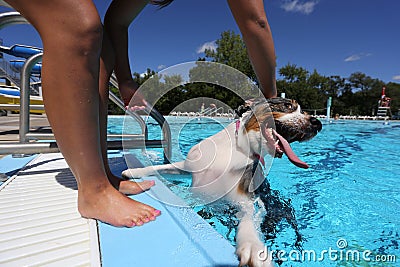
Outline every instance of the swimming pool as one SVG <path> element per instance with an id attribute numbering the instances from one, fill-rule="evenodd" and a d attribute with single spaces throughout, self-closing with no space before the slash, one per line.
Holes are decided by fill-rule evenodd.
<path id="1" fill-rule="evenodd" d="M 285 158 L 274 160 L 267 178 L 271 186 L 272 194 L 284 205 L 273 208 L 293 208 L 282 212 L 294 212 L 295 218 L 290 224 L 285 218 L 277 223 L 272 234 L 267 235 L 266 243 L 270 249 L 274 250 L 283 262 L 281 266 L 399 266 L 400 258 L 400 188 L 399 184 L 400 172 L 399 152 L 400 148 L 400 122 L 384 123 L 380 121 L 334 121 L 330 123 L 324 122 L 323 130 L 312 140 L 306 143 L 295 143 L 291 145 L 300 158 L 309 164 L 310 168 L 306 170 L 297 168 Z M 232 121 L 226 118 L 208 119 L 204 118 L 168 117 L 173 137 L 173 161 L 181 161 L 192 145 L 219 131 Z M 234 244 L 235 219 L 231 219 L 234 212 L 228 209 L 197 207 L 197 211 L 224 236 Z M 152 149 L 143 153 L 139 150 L 131 151 L 152 164 L 162 164 L 163 158 L 161 149 Z M 173 184 L 179 184 L 181 188 L 190 185 L 190 176 L 165 176 Z M 115 133 L 121 130 L 121 117 L 111 117 L 109 130 Z M 155 123 L 150 122 L 149 127 L 150 138 L 160 138 L 158 130 L 154 131 L 151 127 L 157 127 Z M 302 237 L 296 236 L 296 229 Z M 183 190 L 175 190 L 179 194 Z"/>

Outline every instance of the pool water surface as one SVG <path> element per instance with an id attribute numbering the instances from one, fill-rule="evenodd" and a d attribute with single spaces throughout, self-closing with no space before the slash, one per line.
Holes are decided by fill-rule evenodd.
<path id="1" fill-rule="evenodd" d="M 311 166 L 306 170 L 297 168 L 285 158 L 274 160 L 267 177 L 271 190 L 270 194 L 282 204 L 271 208 L 282 209 L 289 214 L 274 226 L 274 233 L 264 233 L 266 245 L 280 255 L 280 266 L 400 266 L 400 188 L 399 184 L 400 174 L 400 122 L 366 121 L 340 121 L 323 122 L 323 130 L 313 139 L 304 143 L 293 143 L 292 147 L 298 156 Z M 186 154 L 193 145 L 221 130 L 232 121 L 226 118 L 209 119 L 200 118 L 167 117 L 173 135 L 173 161 L 183 160 Z M 234 218 L 234 209 L 215 207 L 195 207 L 196 211 L 201 215 L 223 235 L 234 244 L 235 227 L 237 222 Z M 142 151 L 131 151 L 152 164 L 163 164 L 163 155 L 160 149 Z M 190 175 L 169 175 L 165 177 L 173 184 L 179 184 L 180 188 L 190 186 Z M 110 132 L 120 132 L 121 118 L 110 118 Z M 149 127 L 150 138 L 160 138 L 159 130 L 152 129 L 157 124 L 150 122 Z M 181 188 L 176 193 L 182 192 Z"/>

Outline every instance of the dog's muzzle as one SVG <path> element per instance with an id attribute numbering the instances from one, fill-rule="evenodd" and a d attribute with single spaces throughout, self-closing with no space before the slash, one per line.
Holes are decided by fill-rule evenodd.
<path id="1" fill-rule="evenodd" d="M 311 117 L 307 115 L 303 115 L 301 118 L 295 119 L 289 121 L 285 121 L 275 120 L 276 131 L 280 133 L 289 143 L 297 141 L 301 142 L 309 140 L 315 136 L 322 130 L 322 124 L 317 118 Z"/>
<path id="2" fill-rule="evenodd" d="M 288 99 L 276 98 L 267 100 L 274 116 L 275 129 L 268 127 L 266 123 L 261 127 L 262 133 L 267 142 L 274 140 L 275 142 L 275 157 L 281 157 L 284 153 L 292 163 L 298 167 L 303 168 L 308 168 L 309 166 L 304 162 L 299 159 L 290 146 L 289 143 L 296 141 L 302 142 L 313 138 L 322 128 L 322 123 L 317 119 L 301 112 L 301 110 L 296 101 Z M 284 116 L 289 113 L 293 113 L 289 118 Z"/>
<path id="3" fill-rule="evenodd" d="M 263 135 L 266 140 L 274 140 L 275 148 L 274 146 L 275 152 L 275 157 L 281 158 L 284 153 L 288 158 L 294 165 L 298 167 L 307 169 L 309 166 L 308 164 L 301 160 L 300 160 L 291 147 L 288 141 L 274 129 L 265 127 L 261 130 Z M 268 141 L 267 141 L 267 143 L 272 143 Z"/>

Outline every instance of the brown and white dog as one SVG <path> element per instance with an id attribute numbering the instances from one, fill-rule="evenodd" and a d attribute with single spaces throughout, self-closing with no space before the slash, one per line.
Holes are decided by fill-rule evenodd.
<path id="1" fill-rule="evenodd" d="M 236 253 L 240 260 L 240 266 L 274 266 L 271 257 L 266 257 L 263 251 L 265 247 L 259 236 L 254 218 L 254 201 L 256 197 L 255 191 L 265 180 L 264 168 L 264 157 L 281 157 L 285 153 L 293 164 L 301 168 L 308 168 L 307 164 L 301 161 L 292 150 L 289 143 L 296 141 L 302 142 L 313 138 L 322 128 L 320 121 L 302 112 L 300 107 L 295 100 L 280 98 L 255 100 L 250 107 L 241 107 L 238 112 L 239 118 L 236 123 L 232 123 L 223 130 L 195 145 L 189 152 L 185 161 L 136 169 L 129 169 L 123 172 L 124 177 L 135 178 L 153 175 L 160 172 L 173 172 L 180 171 L 192 173 L 192 185 L 193 191 L 200 194 L 205 203 L 210 203 L 222 198 L 237 206 L 240 211 L 237 215 L 239 223 L 236 235 L 237 248 Z"/>

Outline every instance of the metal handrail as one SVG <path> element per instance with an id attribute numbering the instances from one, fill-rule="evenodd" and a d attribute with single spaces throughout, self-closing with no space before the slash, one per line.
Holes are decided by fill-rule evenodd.
<path id="1" fill-rule="evenodd" d="M 9 111 L 19 110 L 20 108 L 20 104 L 0 104 L 0 109 L 3 110 L 11 110 Z M 44 110 L 44 105 L 40 105 L 36 104 L 37 105 L 29 105 L 30 110 Z"/>
<path id="2" fill-rule="evenodd" d="M 109 99 L 119 107 L 123 110 L 126 110 L 126 113 L 136 119 L 140 126 L 142 130 L 142 132 L 145 136 L 145 139 L 147 139 L 148 135 L 147 128 L 146 124 L 142 117 L 140 116 L 136 113 L 131 111 L 132 110 L 126 109 L 126 108 L 122 100 L 116 96 L 113 92 L 109 91 Z M 118 82 L 116 78 L 114 73 L 113 73 L 110 78 L 110 84 L 114 86 L 116 88 L 118 88 Z"/>
<path id="3" fill-rule="evenodd" d="M 12 11 L 14 12 L 9 12 L 1 13 L 0 16 L 0 30 L 4 27 L 6 26 L 18 24 L 29 24 L 29 22 L 22 16 L 21 16 L 19 12 L 18 12 Z"/>
<path id="4" fill-rule="evenodd" d="M 19 107 L 20 111 L 19 134 L 19 143 L 6 143 L 0 144 L 0 154 L 31 153 L 44 153 L 59 152 L 56 142 L 45 142 L 35 143 L 29 142 L 30 138 L 44 139 L 47 138 L 54 138 L 54 134 L 35 134 L 29 133 L 29 120 L 30 110 L 32 107 L 43 108 L 43 105 L 30 105 L 30 82 L 31 72 L 34 65 L 42 59 L 42 52 L 28 58 L 24 64 L 21 73 L 20 103 Z M 127 142 L 135 147 L 164 147 L 164 159 L 167 163 L 172 154 L 171 139 L 171 133 L 169 125 L 163 116 L 159 112 L 154 109 L 146 109 L 146 112 L 160 125 L 163 135 L 163 140 L 148 140 L 148 135 L 146 123 L 141 116 L 129 110 L 125 111 L 135 119 L 140 125 L 142 131 L 143 141 L 137 139 L 141 135 L 123 135 L 126 137 L 134 137 Z M 17 12 L 7 12 L 0 15 L 0 29 L 8 25 L 25 23 L 29 23 Z M 121 108 L 125 110 L 123 102 L 110 91 L 108 98 Z M 122 148 L 122 142 L 118 141 L 110 141 L 108 144 L 109 148 Z M 113 74 L 110 83 L 118 88 L 118 82 Z M 6 108 L 13 106 L 8 104 Z"/>
<path id="5" fill-rule="evenodd" d="M 168 123 L 165 119 L 164 116 L 155 109 L 154 108 L 146 107 L 145 112 L 155 120 L 159 125 L 161 129 L 163 135 L 164 147 L 163 145 L 164 151 L 164 163 L 168 163 L 172 155 L 172 140 L 170 127 Z M 110 91 L 110 99 L 115 103 L 122 108 L 125 108 L 124 103 Z M 110 79 L 110 83 L 115 87 L 118 88 L 118 82 L 116 77 L 114 73 L 113 73 Z M 145 124 L 144 120 L 139 116 L 133 112 L 128 109 L 127 112 L 129 115 L 132 114 L 139 117 L 141 121 Z M 146 136 L 145 140 L 147 140 L 147 126 L 146 129 Z"/>
<path id="6" fill-rule="evenodd" d="M 29 132 L 29 119 L 30 111 L 29 107 L 30 101 L 30 76 L 33 66 L 37 63 L 42 59 L 43 53 L 38 54 L 34 55 L 27 59 L 23 66 L 21 73 L 21 79 L 20 102 L 20 114 L 19 135 L 19 139 L 20 143 L 28 143 L 27 133 Z"/>
<path id="7" fill-rule="evenodd" d="M 30 100 L 29 87 L 29 80 L 31 71 L 33 67 L 42 57 L 42 52 L 29 58 L 25 63 L 21 72 L 21 78 L 20 103 L 19 107 L 20 111 L 19 138 L 19 143 L 10 143 L 0 144 L 0 154 L 31 153 L 50 153 L 59 151 L 56 142 L 49 142 L 33 143 L 28 141 L 31 139 L 40 139 L 45 140 L 54 139 L 54 135 L 47 133 L 40 134 L 36 133 L 30 133 L 29 130 L 30 119 L 29 121 L 30 111 L 30 107 L 43 108 L 43 105 L 29 105 Z M 124 144 L 131 147 L 137 147 L 139 148 L 143 146 L 148 147 L 164 147 L 164 159 L 167 163 L 172 153 L 170 128 L 164 117 L 159 112 L 154 109 L 146 110 L 150 116 L 158 122 L 163 133 L 163 140 L 148 140 L 147 127 L 145 121 L 137 114 L 128 110 L 127 113 L 133 117 L 140 124 L 143 135 L 125 134 L 123 135 L 129 139 Z M 110 100 L 112 101 L 120 107 L 124 107 L 123 102 L 110 91 Z M 109 141 L 108 144 L 109 148 L 119 149 L 122 148 L 122 141 Z M 108 135 L 108 137 L 119 137 L 122 135 Z M 114 77 L 112 84 L 115 86 L 116 81 Z M 139 140 L 142 135 L 143 137 L 143 141 Z M 11 106 L 15 107 L 17 105 L 6 105 L 11 107 Z"/>

